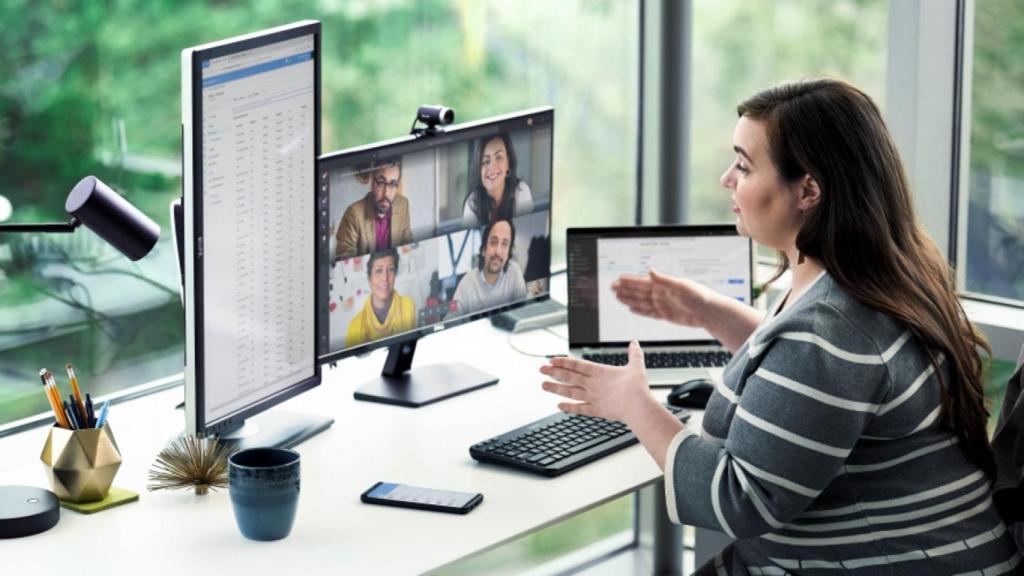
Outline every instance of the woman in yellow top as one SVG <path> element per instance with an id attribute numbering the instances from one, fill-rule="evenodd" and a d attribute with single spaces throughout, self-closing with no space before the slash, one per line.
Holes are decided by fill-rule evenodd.
<path id="1" fill-rule="evenodd" d="M 349 324 L 346 337 L 346 348 L 396 334 L 415 328 L 416 318 L 416 309 L 412 298 L 400 295 L 394 288 L 399 258 L 398 251 L 393 248 L 372 253 L 367 267 L 370 286 L 370 295 L 366 300 L 362 308 Z"/>

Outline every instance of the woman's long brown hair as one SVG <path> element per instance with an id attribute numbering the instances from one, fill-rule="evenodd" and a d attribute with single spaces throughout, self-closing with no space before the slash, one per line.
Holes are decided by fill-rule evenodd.
<path id="1" fill-rule="evenodd" d="M 739 115 L 764 123 L 772 159 L 784 182 L 794 182 L 809 174 L 822 190 L 820 204 L 808 214 L 795 242 L 800 253 L 818 259 L 836 282 L 861 303 L 888 314 L 907 327 L 927 351 L 942 388 L 942 421 L 958 435 L 969 457 L 991 476 L 994 471 L 986 427 L 988 417 L 982 382 L 983 364 L 979 348 L 991 356 L 991 350 L 983 335 L 969 323 L 956 295 L 953 271 L 933 241 L 916 221 L 908 182 L 895 145 L 876 105 L 867 95 L 845 82 L 823 79 L 782 85 L 759 93 L 737 106 Z M 949 378 L 944 379 L 939 364 L 940 352 L 949 366 Z M 783 254 L 783 269 L 789 265 Z"/>

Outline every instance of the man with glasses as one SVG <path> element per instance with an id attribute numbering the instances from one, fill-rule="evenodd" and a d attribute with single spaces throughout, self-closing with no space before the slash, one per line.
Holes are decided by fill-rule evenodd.
<path id="1" fill-rule="evenodd" d="M 413 239 L 411 231 L 408 200 L 399 192 L 402 170 L 400 158 L 379 161 L 372 166 L 369 181 L 371 189 L 365 196 L 347 207 L 336 231 L 336 253 L 338 258 L 348 258 L 411 243 Z"/>

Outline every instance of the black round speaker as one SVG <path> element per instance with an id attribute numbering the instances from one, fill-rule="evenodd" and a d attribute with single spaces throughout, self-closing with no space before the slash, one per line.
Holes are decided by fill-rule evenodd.
<path id="1" fill-rule="evenodd" d="M 46 531 L 58 523 L 60 516 L 60 508 L 59 501 L 55 494 L 48 490 L 26 486 L 0 486 L 0 538 L 13 538 L 26 536 Z"/>

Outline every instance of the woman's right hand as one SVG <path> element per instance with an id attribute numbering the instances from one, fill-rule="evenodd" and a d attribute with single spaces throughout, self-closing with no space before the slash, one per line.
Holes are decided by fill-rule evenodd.
<path id="1" fill-rule="evenodd" d="M 651 269 L 649 275 L 644 276 L 624 275 L 612 284 L 612 289 L 618 299 L 630 308 L 631 312 L 648 317 L 665 320 L 687 326 L 704 327 L 711 301 L 716 297 L 717 293 L 705 286 L 691 280 L 663 275 Z"/>

